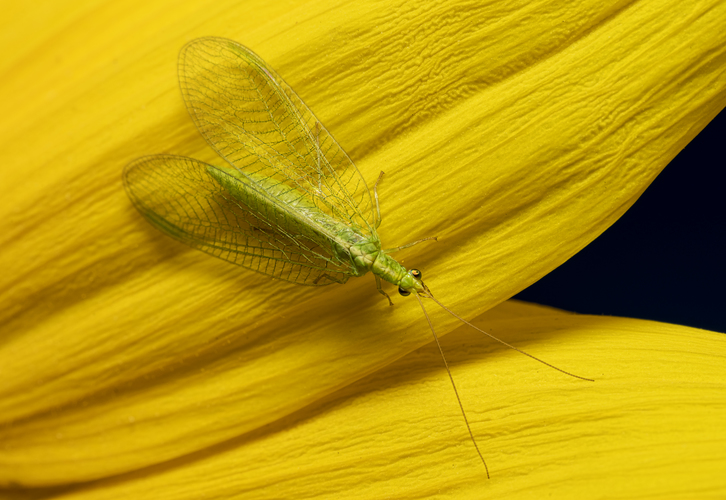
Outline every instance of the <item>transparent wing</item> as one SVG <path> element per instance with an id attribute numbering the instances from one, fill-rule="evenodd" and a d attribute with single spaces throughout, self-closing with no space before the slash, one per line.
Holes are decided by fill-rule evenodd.
<path id="1" fill-rule="evenodd" d="M 245 47 L 233 41 L 220 38 L 203 38 L 192 41 L 181 50 L 179 61 L 180 86 L 188 111 L 201 134 L 214 149 L 232 165 L 246 174 L 272 180 L 304 194 L 319 210 L 364 234 L 375 235 L 375 221 L 370 193 L 362 176 L 346 153 L 296 94 L 261 58 Z"/>
<path id="2" fill-rule="evenodd" d="M 292 218 L 284 211 L 274 209 L 274 199 L 261 208 L 260 204 L 265 202 L 256 191 L 246 196 L 232 197 L 209 172 L 214 167 L 190 158 L 167 155 L 155 155 L 137 159 L 124 169 L 124 185 L 133 204 L 154 226 L 175 239 L 224 260 L 278 278 L 304 285 L 326 285 L 334 282 L 343 283 L 355 272 L 351 263 L 338 258 L 326 240 Z"/>

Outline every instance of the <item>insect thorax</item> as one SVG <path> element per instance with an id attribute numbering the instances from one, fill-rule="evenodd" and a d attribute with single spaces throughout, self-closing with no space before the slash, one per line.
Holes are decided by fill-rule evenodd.
<path id="1" fill-rule="evenodd" d="M 392 257 L 387 254 L 382 250 L 380 250 L 374 262 L 370 268 L 371 272 L 382 279 L 398 286 L 402 281 L 408 277 L 408 271 Z"/>

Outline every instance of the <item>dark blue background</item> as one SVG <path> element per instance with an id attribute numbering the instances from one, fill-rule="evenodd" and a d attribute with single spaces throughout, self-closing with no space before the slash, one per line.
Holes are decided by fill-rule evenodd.
<path id="1" fill-rule="evenodd" d="M 622 316 L 649 319 L 726 332 L 726 194 L 724 187 L 726 160 L 726 111 L 722 111 L 662 172 L 634 205 L 613 225 L 594 241 L 564 264 L 513 298 L 552 306 L 580 313 Z"/>

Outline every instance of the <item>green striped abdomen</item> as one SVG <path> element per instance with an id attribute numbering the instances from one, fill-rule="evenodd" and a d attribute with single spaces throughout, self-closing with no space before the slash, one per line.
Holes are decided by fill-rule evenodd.
<path id="1" fill-rule="evenodd" d="M 352 224 L 348 224 L 331 216 L 316 206 L 306 194 L 272 179 L 242 173 L 234 168 L 209 166 L 207 171 L 228 193 L 248 211 L 256 216 L 259 222 L 258 230 L 263 231 L 275 228 L 284 228 L 285 232 L 303 245 L 314 245 L 328 250 L 327 258 L 349 268 L 349 275 L 360 276 L 371 270 L 372 266 L 381 250 L 380 242 L 374 230 L 370 228 L 370 234 L 365 234 L 364 229 Z"/>

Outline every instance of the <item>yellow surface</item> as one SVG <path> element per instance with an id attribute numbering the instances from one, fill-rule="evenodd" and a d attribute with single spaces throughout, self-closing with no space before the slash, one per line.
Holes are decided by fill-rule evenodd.
<path id="1" fill-rule="evenodd" d="M 596 378 L 593 383 L 571 379 L 461 328 L 444 338 L 444 347 L 477 440 L 491 471 L 488 481 L 467 433 L 437 348 L 427 345 L 383 369 L 271 425 L 185 458 L 84 488 L 62 499 L 173 498 L 322 498 L 603 498 L 690 498 L 726 494 L 724 475 L 726 439 L 723 423 L 726 416 L 726 338 L 723 334 L 659 323 L 620 318 L 582 316 L 516 302 L 506 302 L 475 321 L 524 348 L 578 374 Z"/>
<path id="2" fill-rule="evenodd" d="M 417 302 L 399 297 L 390 309 L 369 277 L 319 289 L 283 284 L 191 250 L 154 231 L 134 210 L 120 185 L 123 166 L 139 155 L 171 152 L 218 163 L 187 117 L 176 83 L 176 54 L 186 41 L 203 35 L 228 36 L 252 48 L 285 78 L 350 154 L 371 184 L 383 169 L 381 237 L 387 248 L 435 234 L 440 240 L 397 253 L 405 266 L 419 268 L 436 297 L 467 318 L 475 317 L 545 275 L 599 235 L 631 205 L 664 166 L 726 103 L 726 4 L 718 1 L 579 2 L 577 8 L 535 1 L 489 3 L 429 2 L 145 2 L 49 2 L 20 9 L 4 1 L 0 70 L 0 390 L 0 484 L 15 486 L 2 494 L 100 479 L 76 492 L 94 498 L 286 497 L 290 498 L 479 497 L 500 487 L 499 496 L 593 496 L 607 488 L 617 497 L 724 489 L 714 471 L 724 468 L 723 425 L 723 342 L 715 334 L 666 325 L 565 315 L 564 332 L 538 317 L 529 322 L 518 317 L 519 306 L 504 306 L 492 331 L 565 369 L 599 379 L 593 384 L 571 380 L 513 353 L 482 346 L 471 331 L 446 338 L 461 391 L 494 478 L 487 482 L 466 437 L 450 390 L 429 347 L 408 355 L 431 339 Z M 440 335 L 453 331 L 457 322 L 429 305 Z"/>

